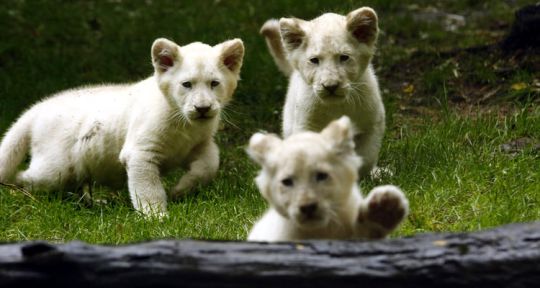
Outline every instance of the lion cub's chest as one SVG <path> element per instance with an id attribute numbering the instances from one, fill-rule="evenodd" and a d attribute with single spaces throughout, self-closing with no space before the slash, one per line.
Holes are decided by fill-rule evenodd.
<path id="1" fill-rule="evenodd" d="M 306 239 L 349 239 L 354 237 L 353 229 L 352 224 L 348 219 L 340 219 L 340 221 L 331 223 L 327 226 L 323 228 L 310 230 L 299 230 L 292 232 L 297 234 L 296 236 L 292 236 L 299 240 Z"/>
<path id="2" fill-rule="evenodd" d="M 310 113 L 305 113 L 304 115 L 307 126 L 307 130 L 316 131 L 321 131 L 327 124 L 341 116 L 346 115 L 352 120 L 359 132 L 365 130 L 373 125 L 373 119 L 372 114 L 367 107 L 347 102 L 342 103 L 322 104 L 316 105 L 312 105 Z M 352 95 L 352 97 L 361 97 L 358 95 Z"/>
<path id="3" fill-rule="evenodd" d="M 209 125 L 202 125 L 201 127 L 195 126 L 189 127 L 189 129 L 183 129 L 179 130 L 171 129 L 166 135 L 162 135 L 156 146 L 156 152 L 161 159 L 159 167 L 162 172 L 166 173 L 177 168 L 182 167 L 192 158 L 196 156 L 198 147 L 207 143 L 205 142 L 213 136 L 213 128 Z"/>

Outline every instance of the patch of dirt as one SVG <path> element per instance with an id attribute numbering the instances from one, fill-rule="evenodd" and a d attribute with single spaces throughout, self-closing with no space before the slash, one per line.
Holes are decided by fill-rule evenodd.
<path id="1" fill-rule="evenodd" d="M 499 108 L 501 112 L 512 112 L 512 104 L 519 103 L 540 103 L 540 48 L 531 33 L 537 29 L 536 24 L 540 17 L 540 5 L 524 7 L 516 13 L 516 21 L 512 26 L 495 23 L 480 33 L 486 33 L 500 36 L 493 44 L 468 48 L 443 51 L 417 50 L 411 53 L 409 57 L 383 69 L 379 74 L 384 92 L 399 100 L 399 110 L 405 114 L 418 113 L 426 115 L 430 108 L 440 111 L 441 107 L 447 107 L 455 108 L 466 113 L 474 106 L 476 110 L 491 111 L 494 106 Z M 530 42 L 517 45 L 508 45 L 509 40 L 530 37 Z M 526 22 L 520 20 L 522 14 L 527 15 Z M 536 18 L 530 17 L 532 8 L 536 14 Z M 515 33 L 525 33 L 520 35 Z"/>
<path id="2" fill-rule="evenodd" d="M 485 104 L 495 104 L 512 100 L 529 100 L 536 103 L 540 102 L 540 50 L 536 49 L 522 50 L 509 54 L 504 53 L 498 46 L 485 46 L 461 50 L 427 54 L 423 52 L 416 52 L 410 58 L 393 66 L 380 76 L 385 79 L 390 79 L 385 87 L 393 94 L 398 96 L 406 106 L 412 106 L 437 104 L 442 98 L 436 98 L 436 94 L 442 92 L 450 103 Z M 519 75 L 529 75 L 530 81 L 519 80 Z"/>

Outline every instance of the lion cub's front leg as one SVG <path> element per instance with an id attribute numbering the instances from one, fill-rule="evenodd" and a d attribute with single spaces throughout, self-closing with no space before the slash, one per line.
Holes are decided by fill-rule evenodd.
<path id="1" fill-rule="evenodd" d="M 155 159 L 156 157 L 152 153 L 139 151 L 137 152 L 132 152 L 128 155 L 124 157 L 124 163 L 126 167 L 128 179 L 128 184 L 131 200 L 136 210 L 148 216 L 153 216 L 162 217 L 167 215 L 167 196 L 160 179 L 160 174 L 158 164 Z"/>
<path id="2" fill-rule="evenodd" d="M 375 239 L 384 238 L 394 230 L 402 221 L 407 216 L 409 208 L 408 200 L 403 193 L 398 187 L 392 185 L 376 186 L 368 195 L 359 208 L 357 219 L 356 232 L 358 236 L 362 238 Z"/>
<path id="3" fill-rule="evenodd" d="M 198 184 L 207 182 L 215 177 L 216 174 L 219 167 L 219 149 L 212 139 L 209 140 L 195 147 L 190 153 L 191 157 L 188 159 L 190 163 L 188 172 L 182 176 L 177 185 L 173 189 L 171 193 L 171 197 L 176 198 L 184 196 L 191 189 Z"/>

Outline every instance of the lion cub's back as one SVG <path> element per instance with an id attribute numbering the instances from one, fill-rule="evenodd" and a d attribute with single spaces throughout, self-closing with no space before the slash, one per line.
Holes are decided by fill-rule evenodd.
<path id="1" fill-rule="evenodd" d="M 81 174 L 91 173 L 98 178 L 103 178 L 101 182 L 115 182 L 119 179 L 107 179 L 112 175 L 122 173 L 122 167 L 118 159 L 118 155 L 124 143 L 130 112 L 137 100 L 135 95 L 130 95 L 130 85 L 102 85 L 98 86 L 90 86 L 63 91 L 43 100 L 35 105 L 27 112 L 32 119 L 30 130 L 32 157 L 42 157 L 46 159 L 59 159 L 54 162 L 60 165 L 71 165 L 80 178 L 85 176 Z M 98 167 L 108 167 L 106 172 Z"/>

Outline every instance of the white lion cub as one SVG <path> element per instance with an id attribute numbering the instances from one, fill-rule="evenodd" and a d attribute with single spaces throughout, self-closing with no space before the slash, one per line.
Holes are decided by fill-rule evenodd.
<path id="1" fill-rule="evenodd" d="M 270 205 L 269 209 L 253 227 L 247 238 L 251 241 L 281 241 L 323 238 L 328 239 L 346 239 L 355 238 L 374 239 L 386 237 L 408 214 L 408 201 L 399 188 L 389 185 L 376 187 L 369 194 L 367 198 L 363 199 L 356 182 L 361 159 L 354 151 L 353 131 L 349 117 L 344 116 L 330 123 L 321 133 L 307 132 L 297 133 L 283 140 L 274 135 L 269 135 L 258 133 L 252 136 L 248 148 L 248 153 L 262 168 L 256 179 L 256 183 L 262 195 Z"/>
<path id="2" fill-rule="evenodd" d="M 279 69 L 290 78 L 283 114 L 283 136 L 287 137 L 300 131 L 320 131 L 331 121 L 343 115 L 349 116 L 357 129 L 355 140 L 357 153 L 363 158 L 364 164 L 361 168 L 361 176 L 369 174 L 376 166 L 385 128 L 385 112 L 376 78 L 370 62 L 375 52 L 375 44 L 378 33 L 378 19 L 375 11 L 368 7 L 364 7 L 351 12 L 346 16 L 330 13 L 324 14 L 314 20 L 306 21 L 295 18 L 282 18 L 278 21 L 273 19 L 266 22 L 261 29 L 261 33 L 265 36 L 269 49 Z"/>
<path id="3" fill-rule="evenodd" d="M 166 216 L 167 195 L 160 180 L 161 174 L 181 166 L 190 168 L 173 190 L 173 196 L 185 192 L 196 184 L 207 181 L 214 177 L 219 165 L 219 151 L 213 139 L 220 120 L 220 111 L 230 100 L 236 88 L 244 53 L 243 42 L 239 39 L 229 40 L 212 47 L 198 42 L 181 47 L 171 41 L 161 38 L 154 41 L 151 50 L 152 62 L 155 69 L 154 75 L 137 83 L 126 85 L 104 85 L 63 91 L 33 106 L 20 117 L 5 135 L 0 145 L 0 182 L 10 182 L 29 187 L 49 190 L 80 186 L 90 182 L 112 185 L 125 183 L 126 175 L 131 199 L 135 209 L 147 215 Z M 17 173 L 17 168 L 29 151 L 31 159 L 28 169 Z"/>

